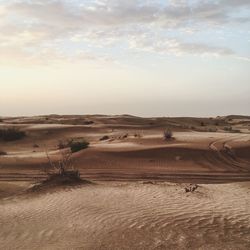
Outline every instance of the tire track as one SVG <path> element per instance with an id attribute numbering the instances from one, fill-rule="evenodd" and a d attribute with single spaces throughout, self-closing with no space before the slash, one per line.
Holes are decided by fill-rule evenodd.
<path id="1" fill-rule="evenodd" d="M 222 163 L 224 163 L 232 169 L 230 170 L 236 170 L 242 172 L 249 172 L 249 164 L 242 164 L 239 159 L 235 158 L 233 158 L 232 148 L 228 146 L 228 143 L 234 141 L 236 140 L 234 139 L 244 138 L 241 136 L 240 138 L 237 134 L 237 136 L 230 137 L 230 138 L 226 140 L 223 138 L 213 141 L 209 144 L 209 149 L 214 152 L 215 152 L 218 158 L 219 159 L 220 159 Z M 217 145 L 217 144 L 221 144 L 219 148 Z"/>

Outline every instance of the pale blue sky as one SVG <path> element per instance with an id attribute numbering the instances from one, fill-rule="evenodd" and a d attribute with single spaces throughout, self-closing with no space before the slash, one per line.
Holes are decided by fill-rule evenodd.
<path id="1" fill-rule="evenodd" d="M 41 0 L 0 0 L 0 115 L 29 115 L 54 113 L 63 114 L 120 114 L 125 113 L 144 116 L 205 116 L 235 114 L 250 114 L 250 0 L 192 0 L 147 1 L 126 0 L 95 0 L 91 1 Z"/>

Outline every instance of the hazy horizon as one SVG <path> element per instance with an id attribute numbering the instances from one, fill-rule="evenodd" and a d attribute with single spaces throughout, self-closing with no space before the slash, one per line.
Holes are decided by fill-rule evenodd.
<path id="1" fill-rule="evenodd" d="M 67 1 L 63 0 L 8 0 L 0 0 L 0 116 L 26 116 L 46 114 L 128 114 L 146 117 L 169 116 L 197 116 L 204 117 L 230 115 L 250 115 L 250 1 L 244 0 L 199 0 L 138 1 L 104 0 Z"/>

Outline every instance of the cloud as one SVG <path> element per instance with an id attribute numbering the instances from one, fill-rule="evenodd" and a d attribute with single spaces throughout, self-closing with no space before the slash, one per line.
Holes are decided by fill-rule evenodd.
<path id="1" fill-rule="evenodd" d="M 0 27 L 1 31 L 0 36 L 0 51 L 6 50 L 7 51 L 14 47 L 17 54 L 17 58 L 22 55 L 30 55 L 43 58 L 41 51 L 51 48 L 51 44 L 55 44 L 59 41 L 69 42 L 76 42 L 99 47 L 112 46 L 115 44 L 123 44 L 125 50 L 125 44 L 129 44 L 128 49 L 150 50 L 151 52 L 164 53 L 170 53 L 178 55 L 187 53 L 198 55 L 219 55 L 224 56 L 234 54 L 233 50 L 222 45 L 214 46 L 197 41 L 189 42 L 167 37 L 166 33 L 171 29 L 177 32 L 189 31 L 196 32 L 210 26 L 238 25 L 249 21 L 249 17 L 243 10 L 249 10 L 250 4 L 249 0 L 245 0 L 233 1 L 235 0 L 200 1 L 174 0 L 164 3 L 162 1 L 122 0 L 107 0 L 85 1 L 82 3 L 77 1 L 49 0 L 36 0 L 30 1 L 26 0 L 12 1 L 5 1 L 0 8 Z M 62 49 L 59 56 L 53 55 L 57 58 L 61 58 Z M 5 53 L 5 55 L 10 57 L 12 53 Z M 74 51 L 72 57 L 77 55 Z M 161 33 L 165 33 L 162 39 Z"/>
<path id="2" fill-rule="evenodd" d="M 184 55 L 182 54 L 202 55 L 223 56 L 227 56 L 234 55 L 234 53 L 231 49 L 217 46 L 211 46 L 206 44 L 198 43 L 189 43 L 176 39 L 168 39 L 161 37 L 156 38 L 148 37 L 142 36 L 144 37 L 135 37 L 130 40 L 130 44 L 131 48 L 143 51 L 151 52 L 155 52 L 161 54 L 173 54 L 179 56 Z"/>

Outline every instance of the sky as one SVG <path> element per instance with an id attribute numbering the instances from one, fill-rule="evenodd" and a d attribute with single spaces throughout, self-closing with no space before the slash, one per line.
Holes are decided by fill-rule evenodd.
<path id="1" fill-rule="evenodd" d="M 142 116 L 212 116 L 234 114 L 250 115 L 250 0 L 127 0 L 0 0 L 0 116 L 11 116 L 53 114 L 126 114 Z"/>

